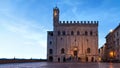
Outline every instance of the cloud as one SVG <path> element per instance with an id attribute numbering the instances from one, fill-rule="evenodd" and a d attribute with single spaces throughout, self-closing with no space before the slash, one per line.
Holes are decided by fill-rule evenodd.
<path id="1" fill-rule="evenodd" d="M 48 29 L 47 30 L 44 26 L 40 25 L 39 26 L 35 24 L 37 22 L 28 22 L 30 21 L 26 22 L 28 21 L 22 21 L 22 23 L 20 19 L 18 19 L 15 21 L 19 23 L 11 23 L 8 21 L 1 21 L 5 23 L 2 23 L 2 24 L 4 27 L 5 28 L 10 31 L 14 33 L 18 34 L 27 39 L 34 40 L 40 40 L 40 39 L 45 37 L 47 35 L 45 34 Z M 14 19 L 15 18 L 11 18 L 14 20 L 10 22 L 15 22 Z M 43 41 L 46 39 L 42 40 Z M 34 23 L 34 24 L 33 25 L 33 23 Z"/>
<path id="2" fill-rule="evenodd" d="M 9 48 L 9 47 L 13 49 L 12 55 L 14 53 L 22 52 L 20 51 L 23 50 L 22 53 L 24 53 L 24 51 L 27 53 L 25 49 L 26 49 L 29 51 L 35 51 L 31 54 L 36 53 L 38 53 L 37 50 L 39 51 L 39 49 L 42 50 L 41 54 L 46 53 L 47 37 L 46 31 L 50 30 L 46 27 L 44 26 L 48 26 L 51 24 L 45 24 L 45 22 L 49 22 L 48 20 L 49 16 L 47 16 L 51 13 L 47 13 L 50 12 L 48 10 L 51 4 L 45 2 L 50 2 L 52 1 L 47 1 L 39 0 L 40 2 L 39 4 L 38 0 L 29 0 L 31 1 L 25 0 L 8 0 L 6 1 L 2 0 L 2 2 L 0 2 L 0 29 L 8 31 L 6 35 L 2 35 L 3 37 L 0 39 L 1 40 L 5 42 L 3 43 L 7 45 L 0 48 L 4 47 L 4 49 Z M 80 0 L 59 0 L 58 3 L 58 7 L 63 8 L 59 11 L 62 11 L 60 15 L 62 20 L 100 20 L 100 24 L 99 28 L 100 28 L 99 32 L 100 36 L 99 44 L 101 45 L 103 44 L 105 40 L 103 40 L 105 36 L 109 30 L 109 28 L 112 28 L 117 24 L 112 22 L 119 22 L 120 19 L 119 18 L 120 15 L 119 10 L 119 4 L 118 0 Z M 6 37 L 3 36 L 6 36 L 7 36 L 5 41 L 5 39 L 2 39 Z M 42 20 L 42 22 L 38 21 L 38 20 Z M 42 9 L 48 9 L 46 10 L 42 11 L 44 10 Z M 37 18 L 37 21 L 34 19 Z M 8 51 L 9 50 L 4 50 L 4 51 Z M 45 4 L 49 4 L 49 6 L 47 5 Z M 7 41 L 7 39 L 9 40 L 11 41 Z M 38 18 L 36 17 L 40 17 L 41 18 Z M 104 30 L 104 31 L 102 30 L 103 28 Z M 9 36 L 11 36 L 11 37 L 7 37 Z M 0 54 L 4 55 L 2 53 Z M 46 56 L 46 54 L 43 55 Z M 13 51 L 18 51 L 16 52 Z M 33 16 L 37 16 L 35 17 Z M 102 36 L 103 38 L 101 38 Z M 18 38 L 15 38 L 16 37 Z M 10 43 L 12 44 L 9 44 Z M 32 49 L 33 48 L 35 49 Z"/>
<path id="3" fill-rule="evenodd" d="M 0 26 L 1 26 L 0 28 L 5 30 L 6 32 L 7 30 L 8 36 L 6 39 L 2 39 L 5 38 L 6 35 L 1 35 L 3 36 L 0 40 L 5 41 L 3 42 L 7 42 L 7 43 L 4 43 L 0 44 L 1 45 L 5 45 L 0 47 L 2 47 L 2 50 L 0 51 L 4 52 L 4 54 L 0 52 L 2 58 L 3 57 L 9 57 L 13 56 L 12 57 L 16 56 L 17 57 L 21 57 L 23 56 L 24 58 L 31 57 L 33 53 L 36 56 L 32 56 L 35 57 L 46 58 L 46 49 L 47 45 L 46 42 L 47 44 L 46 38 L 47 40 L 46 36 L 47 37 L 46 31 L 50 30 L 49 29 L 45 27 L 40 23 L 36 21 L 32 20 L 29 20 L 23 17 L 23 18 L 20 17 L 15 15 L 10 12 L 8 12 L 0 11 Z M 12 54 L 7 54 L 9 52 Z M 43 54 L 38 54 L 40 53 L 45 53 Z M 42 52 L 40 51 L 41 49 L 42 51 Z M 7 44 L 8 42 L 9 44 Z M 6 50 L 7 48 L 7 52 Z M 29 52 L 31 53 L 28 53 Z"/>

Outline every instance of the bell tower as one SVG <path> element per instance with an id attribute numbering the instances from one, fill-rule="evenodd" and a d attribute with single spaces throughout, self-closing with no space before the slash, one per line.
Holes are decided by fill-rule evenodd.
<path id="1" fill-rule="evenodd" d="M 59 22 L 59 9 L 60 8 L 56 7 L 53 9 L 53 26 L 57 26 Z"/>

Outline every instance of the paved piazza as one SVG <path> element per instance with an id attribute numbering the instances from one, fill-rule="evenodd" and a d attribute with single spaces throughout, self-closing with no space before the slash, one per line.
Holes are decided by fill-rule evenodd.
<path id="1" fill-rule="evenodd" d="M 8 64 L 0 64 L 0 68 L 120 68 L 120 63 L 53 63 L 43 62 L 39 62 L 37 63 L 22 63 Z"/>

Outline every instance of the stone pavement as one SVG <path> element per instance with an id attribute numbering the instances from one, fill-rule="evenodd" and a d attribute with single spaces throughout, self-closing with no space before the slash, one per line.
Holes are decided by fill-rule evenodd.
<path id="1" fill-rule="evenodd" d="M 0 64 L 0 68 L 120 68 L 120 63 L 57 63 L 43 62 L 37 62 L 35 63 L 21 63 L 7 64 Z"/>

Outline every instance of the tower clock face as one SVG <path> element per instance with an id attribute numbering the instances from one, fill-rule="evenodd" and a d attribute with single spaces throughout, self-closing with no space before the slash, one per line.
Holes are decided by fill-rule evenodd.
<path id="1" fill-rule="evenodd" d="M 54 15 L 55 16 L 57 16 L 57 12 L 55 10 Z"/>

